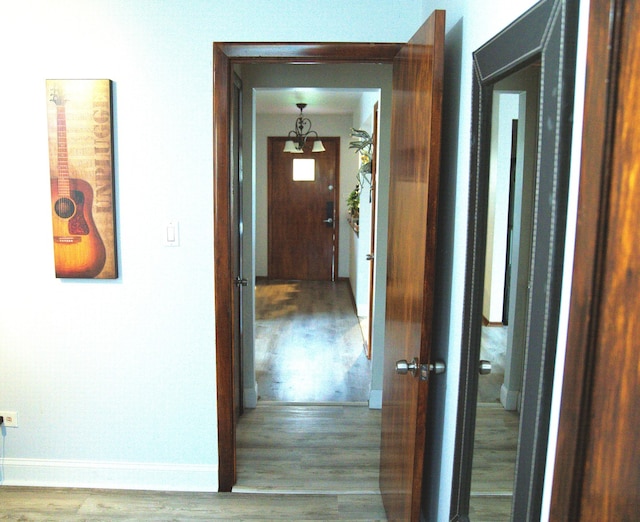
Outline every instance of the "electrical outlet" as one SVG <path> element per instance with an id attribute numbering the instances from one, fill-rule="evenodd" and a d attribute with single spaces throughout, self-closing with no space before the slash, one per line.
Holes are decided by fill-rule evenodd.
<path id="1" fill-rule="evenodd" d="M 2 416 L 4 420 L 2 426 L 9 427 L 18 427 L 18 421 L 17 412 L 7 411 L 0 411 L 0 416 Z"/>

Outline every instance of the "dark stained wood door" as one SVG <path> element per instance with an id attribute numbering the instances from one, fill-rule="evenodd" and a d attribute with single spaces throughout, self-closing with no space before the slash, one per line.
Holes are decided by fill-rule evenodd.
<path id="1" fill-rule="evenodd" d="M 387 276 L 387 301 L 386 308 L 380 487 L 389 520 L 419 520 L 427 414 L 428 383 L 409 374 L 401 375 L 395 371 L 396 360 L 419 358 L 419 363 L 430 364 L 435 270 L 436 229 L 440 160 L 440 135 L 444 56 L 445 11 L 435 11 L 394 60 L 392 110 L 392 127 Z"/>
<path id="2" fill-rule="evenodd" d="M 640 218 L 640 70 L 640 4 L 635 0 L 592 0 L 590 6 L 589 39 L 576 243 L 562 399 L 550 518 L 554 521 L 609 521 L 638 520 L 640 516 L 640 349 L 640 242 L 637 237 Z"/>
<path id="3" fill-rule="evenodd" d="M 283 153 L 286 138 L 270 137 L 268 141 L 268 275 L 270 279 L 297 280 L 322 280 L 333 281 L 335 276 L 337 249 L 337 226 L 336 197 L 338 193 L 339 165 L 339 138 L 321 138 L 326 151 L 311 153 L 313 141 L 309 139 L 302 154 Z M 300 160 L 314 163 L 311 177 L 300 180 L 294 179 L 294 163 Z"/>

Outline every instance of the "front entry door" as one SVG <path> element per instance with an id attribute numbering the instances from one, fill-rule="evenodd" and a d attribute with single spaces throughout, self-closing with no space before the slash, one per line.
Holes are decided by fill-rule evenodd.
<path id="1" fill-rule="evenodd" d="M 308 140 L 302 153 L 283 152 L 286 138 L 269 137 L 268 142 L 268 275 L 270 279 L 299 280 L 318 280 L 333 281 L 335 277 L 337 246 L 337 222 L 336 201 L 339 161 L 339 138 L 322 138 L 325 152 L 311 152 L 313 140 Z"/>
<path id="2" fill-rule="evenodd" d="M 439 174 L 440 133 L 444 58 L 445 12 L 436 10 L 395 59 L 393 73 L 391 167 L 390 178 L 385 340 L 380 487 L 389 520 L 419 520 L 426 428 L 428 383 L 419 379 L 419 370 L 414 377 L 411 371 L 404 374 L 396 372 L 396 361 L 418 359 L 418 366 L 430 363 L 430 346 L 432 329 Z"/>

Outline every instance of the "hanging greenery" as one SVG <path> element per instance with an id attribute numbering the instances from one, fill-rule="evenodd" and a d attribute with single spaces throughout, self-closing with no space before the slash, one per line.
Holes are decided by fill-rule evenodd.
<path id="1" fill-rule="evenodd" d="M 349 148 L 360 154 L 360 166 L 357 175 L 357 182 L 361 187 L 365 185 L 365 183 L 371 185 L 372 160 L 373 154 L 373 138 L 366 130 L 351 128 L 350 136 L 357 139 L 350 141 Z"/>

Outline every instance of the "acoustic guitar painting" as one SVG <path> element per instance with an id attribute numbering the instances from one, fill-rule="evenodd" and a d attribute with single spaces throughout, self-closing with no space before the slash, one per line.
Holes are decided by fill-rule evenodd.
<path id="1" fill-rule="evenodd" d="M 49 116 L 51 177 L 50 181 L 55 271 L 57 278 L 113 278 L 117 276 L 115 268 L 115 254 L 111 160 L 110 102 L 101 108 L 109 108 L 108 120 L 95 101 L 102 103 L 104 95 L 97 96 L 94 89 L 89 89 L 84 105 L 87 111 L 79 110 L 84 103 L 78 103 L 72 120 L 75 126 L 72 134 L 68 132 L 69 123 L 66 108 L 69 103 L 68 89 L 61 89 L 62 82 L 81 82 L 85 80 L 58 80 L 50 89 L 50 103 L 55 106 L 55 115 L 51 110 Z M 72 168 L 69 133 L 75 139 Z M 98 222 L 99 221 L 109 242 L 106 247 Z M 96 131 L 98 123 L 103 124 L 107 122 L 109 127 Z M 75 94 L 79 95 L 81 90 L 76 89 Z"/>

